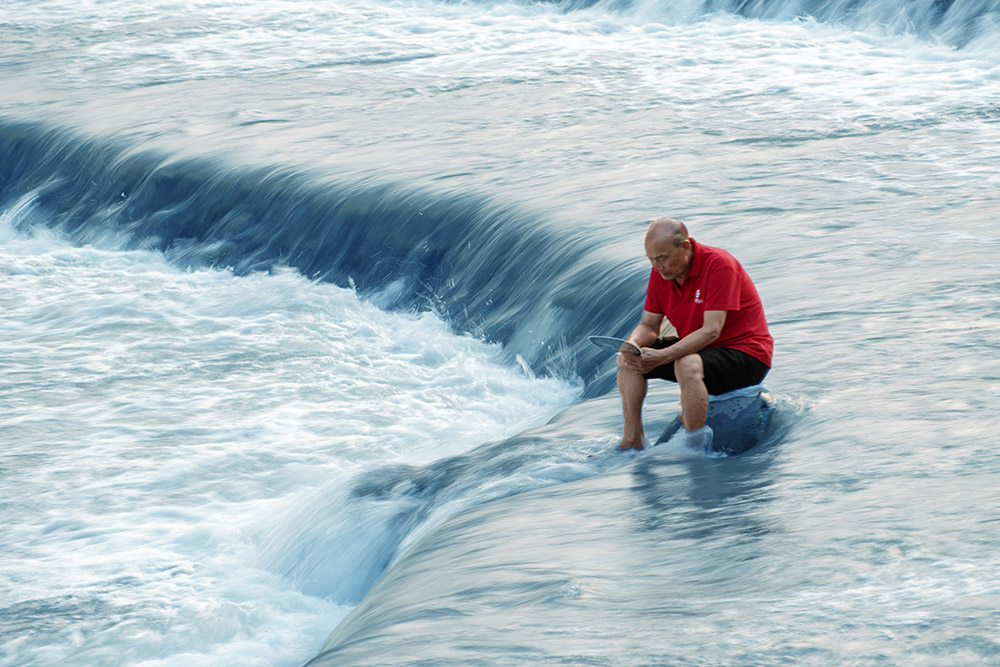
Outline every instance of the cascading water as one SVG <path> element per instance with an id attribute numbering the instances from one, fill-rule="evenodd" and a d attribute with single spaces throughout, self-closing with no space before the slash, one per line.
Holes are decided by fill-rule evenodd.
<path id="1" fill-rule="evenodd" d="M 984 664 L 995 661 L 998 469 L 992 414 L 1000 386 L 996 211 L 1000 201 L 1000 61 L 997 2 L 866 0 L 827 2 L 438 2 L 430 1 L 77 3 L 43 0 L 0 7 L 0 665 L 67 665 Z M 621 426 L 612 359 L 585 341 L 588 334 L 625 335 L 639 318 L 648 268 L 641 243 L 645 220 L 665 214 L 683 218 L 699 241 L 731 250 L 755 280 L 775 339 L 775 364 L 766 382 L 775 400 L 763 444 L 735 457 L 713 458 L 664 443 L 641 454 L 613 452 Z M 659 382 L 646 400 L 647 433 L 654 439 L 676 416 L 676 387 Z"/>

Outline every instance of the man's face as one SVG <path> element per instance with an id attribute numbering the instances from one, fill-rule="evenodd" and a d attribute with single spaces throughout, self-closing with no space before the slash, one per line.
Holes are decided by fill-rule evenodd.
<path id="1" fill-rule="evenodd" d="M 686 240 L 678 247 L 674 245 L 669 237 L 658 239 L 646 239 L 646 250 L 647 256 L 653 267 L 661 276 L 665 280 L 674 280 L 681 277 L 685 274 L 688 267 L 690 240 Z"/>

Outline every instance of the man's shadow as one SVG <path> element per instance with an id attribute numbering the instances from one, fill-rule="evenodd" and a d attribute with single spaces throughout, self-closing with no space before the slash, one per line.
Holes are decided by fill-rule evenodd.
<path id="1" fill-rule="evenodd" d="M 769 504 L 775 499 L 777 475 L 771 465 L 780 455 L 787 434 L 799 415 L 795 409 L 776 404 L 760 444 L 741 454 L 727 457 L 719 457 L 696 451 L 680 451 L 675 447 L 659 445 L 635 462 L 631 469 L 633 483 L 631 488 L 640 502 L 638 510 L 633 516 L 639 531 L 665 531 L 676 539 L 698 539 L 721 533 L 753 540 L 779 529 L 774 513 L 769 510 Z"/>

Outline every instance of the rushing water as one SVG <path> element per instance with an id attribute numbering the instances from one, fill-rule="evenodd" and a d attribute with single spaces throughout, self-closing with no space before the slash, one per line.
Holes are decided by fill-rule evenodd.
<path id="1" fill-rule="evenodd" d="M 992 664 L 1000 661 L 1000 457 L 993 413 L 1000 395 L 1000 2 L 931 0 L 458 3 L 427 0 L 110 2 L 0 2 L 0 665 L 399 665 Z M 776 342 L 771 425 L 764 444 L 740 456 L 714 460 L 663 444 L 640 454 L 614 453 L 621 422 L 611 360 L 585 341 L 588 333 L 623 334 L 638 320 L 647 270 L 640 242 L 646 219 L 666 213 L 687 220 L 695 239 L 733 251 L 757 283 Z M 645 408 L 651 436 L 676 413 L 676 388 L 656 385 Z"/>

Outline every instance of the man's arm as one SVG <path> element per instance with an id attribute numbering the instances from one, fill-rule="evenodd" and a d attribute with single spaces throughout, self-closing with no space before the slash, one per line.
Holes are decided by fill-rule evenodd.
<path id="1" fill-rule="evenodd" d="M 718 339 L 726 319 L 727 310 L 711 310 L 704 313 L 703 326 L 692 332 L 671 346 L 660 350 L 648 348 L 656 338 L 656 333 L 646 345 L 640 345 L 642 349 L 642 356 L 624 355 L 624 363 L 631 368 L 639 372 L 646 373 L 657 367 L 674 361 L 680 358 L 697 352 Z M 644 311 L 644 317 L 636 332 L 647 322 Z"/>
<path id="2" fill-rule="evenodd" d="M 644 310 L 642 318 L 639 324 L 627 338 L 630 341 L 640 348 L 644 348 L 653 344 L 658 337 L 663 318 L 662 314 L 654 313 Z"/>

